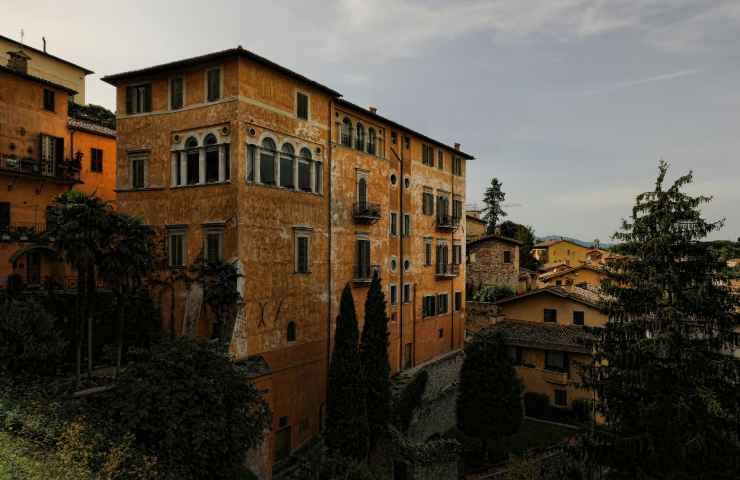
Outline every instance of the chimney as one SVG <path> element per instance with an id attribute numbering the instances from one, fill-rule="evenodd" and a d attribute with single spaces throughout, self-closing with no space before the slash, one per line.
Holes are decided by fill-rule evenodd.
<path id="1" fill-rule="evenodd" d="M 377 113 L 377 107 L 371 106 L 369 106 L 368 109 L 370 112 L 374 114 Z"/>
<path id="2" fill-rule="evenodd" d="M 43 48 L 43 52 L 46 53 L 46 38 L 42 36 Z"/>
<path id="3" fill-rule="evenodd" d="M 29 73 L 28 72 L 28 60 L 31 58 L 21 50 L 17 51 L 11 51 L 7 52 L 9 57 L 8 58 L 7 67 L 12 70 L 25 74 Z"/>
<path id="4" fill-rule="evenodd" d="M 460 150 L 461 145 L 459 145 L 461 144 L 456 142 L 455 144 L 454 142 L 454 149 L 456 150 Z"/>

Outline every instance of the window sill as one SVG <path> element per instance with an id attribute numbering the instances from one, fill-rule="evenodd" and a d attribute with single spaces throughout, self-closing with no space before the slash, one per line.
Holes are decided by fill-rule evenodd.
<path id="1" fill-rule="evenodd" d="M 310 271 L 304 272 L 294 271 L 294 274 L 297 275 L 310 275 L 314 272 Z"/>
<path id="2" fill-rule="evenodd" d="M 183 185 L 174 185 L 169 188 L 171 189 L 182 189 L 199 187 L 220 186 L 232 184 L 230 180 L 226 180 L 222 182 L 216 182 L 202 183 Z"/>
<path id="3" fill-rule="evenodd" d="M 143 187 L 141 188 L 117 188 L 113 190 L 117 193 L 126 192 L 135 192 L 156 191 L 165 190 L 165 187 Z"/>
<path id="4" fill-rule="evenodd" d="M 311 191 L 304 191 L 304 190 L 282 187 L 278 185 L 258 183 L 253 181 L 246 180 L 245 183 L 250 186 L 253 186 L 265 188 L 274 189 L 287 192 L 298 193 L 311 195 L 319 197 L 323 197 L 323 193 L 319 193 Z"/>

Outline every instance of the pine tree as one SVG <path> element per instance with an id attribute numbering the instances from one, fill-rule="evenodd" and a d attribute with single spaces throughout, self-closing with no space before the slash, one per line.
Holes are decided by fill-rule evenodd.
<path id="1" fill-rule="evenodd" d="M 503 211 L 502 204 L 504 202 L 506 195 L 502 190 L 502 185 L 497 178 L 494 177 L 491 181 L 491 185 L 487 189 L 483 201 L 485 205 L 483 212 L 483 219 L 487 225 L 487 234 L 493 234 L 499 221 L 499 220 L 507 216 L 507 213 Z"/>
<path id="2" fill-rule="evenodd" d="M 740 478 L 739 405 L 740 393 L 738 360 L 727 354 L 738 320 L 735 311 L 737 301 L 728 290 L 724 267 L 701 239 L 722 227 L 724 221 L 708 222 L 701 216 L 700 207 L 710 201 L 710 197 L 688 195 L 682 191 L 693 179 L 691 173 L 679 178 L 668 188 L 663 187 L 669 165 L 661 161 L 655 190 L 638 195 L 630 220 L 623 221 L 622 230 L 614 238 L 623 242 L 619 250 L 626 255 L 608 264 L 608 278 L 602 287 L 608 299 L 604 307 L 609 319 L 607 325 L 599 334 L 594 366 L 584 383 L 597 391 L 597 410 L 605 416 L 606 428 L 591 435 L 583 445 L 586 458 L 597 464 L 607 465 L 631 478 Z"/>
<path id="3" fill-rule="evenodd" d="M 325 439 L 328 448 L 346 458 L 362 461 L 367 457 L 368 447 L 368 425 L 364 382 L 358 347 L 358 327 L 351 289 L 348 283 L 342 293 L 340 304 L 340 313 L 337 318 L 333 352 L 329 371 Z"/>
<path id="4" fill-rule="evenodd" d="M 522 384 L 509 358 L 507 350 L 500 332 L 485 329 L 478 332 L 473 339 L 465 348 L 465 358 L 461 370 L 457 401 L 457 427 L 468 436 L 479 438 L 482 443 L 482 459 L 488 462 L 488 440 L 514 434 L 520 427 L 523 417 L 521 396 L 523 391 Z"/>
<path id="5" fill-rule="evenodd" d="M 383 436 L 390 421 L 391 413 L 390 366 L 388 355 L 389 334 L 388 329 L 388 318 L 386 310 L 386 302 L 379 277 L 376 271 L 369 289 L 365 305 L 365 317 L 360 346 L 360 354 L 366 387 L 367 413 L 370 430 L 370 444 L 373 448 Z"/>

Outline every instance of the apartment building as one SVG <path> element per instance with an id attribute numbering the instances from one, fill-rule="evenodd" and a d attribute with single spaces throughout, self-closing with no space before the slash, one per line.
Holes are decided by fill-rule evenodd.
<path id="1" fill-rule="evenodd" d="M 379 115 L 376 109 L 364 109 L 345 100 L 332 89 L 240 47 L 103 78 L 117 87 L 118 151 L 117 187 L 119 208 L 142 217 L 165 237 L 170 270 L 184 269 L 199 258 L 232 261 L 244 276 L 239 286 L 245 304 L 237 316 L 231 349 L 246 364 L 260 366 L 254 382 L 263 390 L 273 412 L 272 436 L 258 455 L 266 464 L 253 466 L 267 478 L 273 462 L 280 461 L 319 433 L 323 421 L 327 370 L 340 293 L 345 284 L 351 284 L 360 322 L 372 273 L 378 270 L 388 298 L 391 336 L 389 351 L 394 372 L 462 346 L 464 329 L 464 229 L 460 224 L 465 187 L 465 162 L 473 157 Z M 180 334 L 209 335 L 213 325 L 202 315 L 202 288 L 196 284 L 178 286 L 174 306 L 163 296 L 163 326 Z"/>
<path id="2" fill-rule="evenodd" d="M 27 286 L 36 286 L 48 281 L 59 286 L 73 287 L 75 280 L 73 273 L 45 244 L 42 235 L 46 229 L 46 210 L 57 195 L 73 188 L 100 196 L 108 200 L 114 200 L 115 157 L 115 131 L 86 121 L 73 119 L 68 116 L 69 97 L 77 93 L 72 88 L 29 73 L 34 61 L 24 50 L 9 51 L 7 65 L 0 66 L 0 287 L 6 287 L 10 278 Z"/>

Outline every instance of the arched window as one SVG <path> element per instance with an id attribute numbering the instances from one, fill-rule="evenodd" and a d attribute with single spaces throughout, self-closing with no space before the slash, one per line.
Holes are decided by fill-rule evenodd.
<path id="1" fill-rule="evenodd" d="M 367 179 L 363 176 L 358 179 L 358 188 L 357 192 L 358 198 L 358 203 L 361 209 L 366 208 L 367 204 Z"/>
<path id="2" fill-rule="evenodd" d="M 185 141 L 185 146 L 187 150 L 186 155 L 186 184 L 191 185 L 199 183 L 199 174 L 200 170 L 199 166 L 200 158 L 200 153 L 198 149 L 198 140 L 194 137 L 190 137 Z"/>
<path id="3" fill-rule="evenodd" d="M 287 340 L 288 342 L 292 342 L 296 341 L 296 335 L 297 335 L 295 322 L 290 322 L 288 323 L 287 328 Z"/>
<path id="4" fill-rule="evenodd" d="M 265 138 L 262 143 L 260 154 L 260 182 L 264 184 L 275 185 L 275 166 L 276 146 L 274 141 L 269 138 Z"/>
<path id="5" fill-rule="evenodd" d="M 355 147 L 357 150 L 364 151 L 365 147 L 365 130 L 362 124 L 358 122 L 356 126 L 356 142 Z"/>
<path id="6" fill-rule="evenodd" d="M 206 170 L 206 183 L 219 182 L 219 151 L 216 145 L 217 141 L 216 137 L 212 134 L 209 134 L 204 138 Z"/>
<path id="7" fill-rule="evenodd" d="M 348 147 L 352 147 L 352 126 L 351 122 L 349 118 L 345 117 L 342 123 L 341 134 L 341 144 Z"/>
<path id="8" fill-rule="evenodd" d="M 292 145 L 288 143 L 284 143 L 281 149 L 280 162 L 280 186 L 287 188 L 294 188 L 294 149 Z"/>
<path id="9" fill-rule="evenodd" d="M 374 128 L 370 127 L 368 130 L 367 153 L 374 155 L 376 154 L 376 132 Z"/>
<path id="10" fill-rule="evenodd" d="M 312 191 L 311 180 L 311 151 L 307 148 L 302 148 L 300 152 L 299 165 L 299 186 L 300 190 L 309 192 Z"/>

